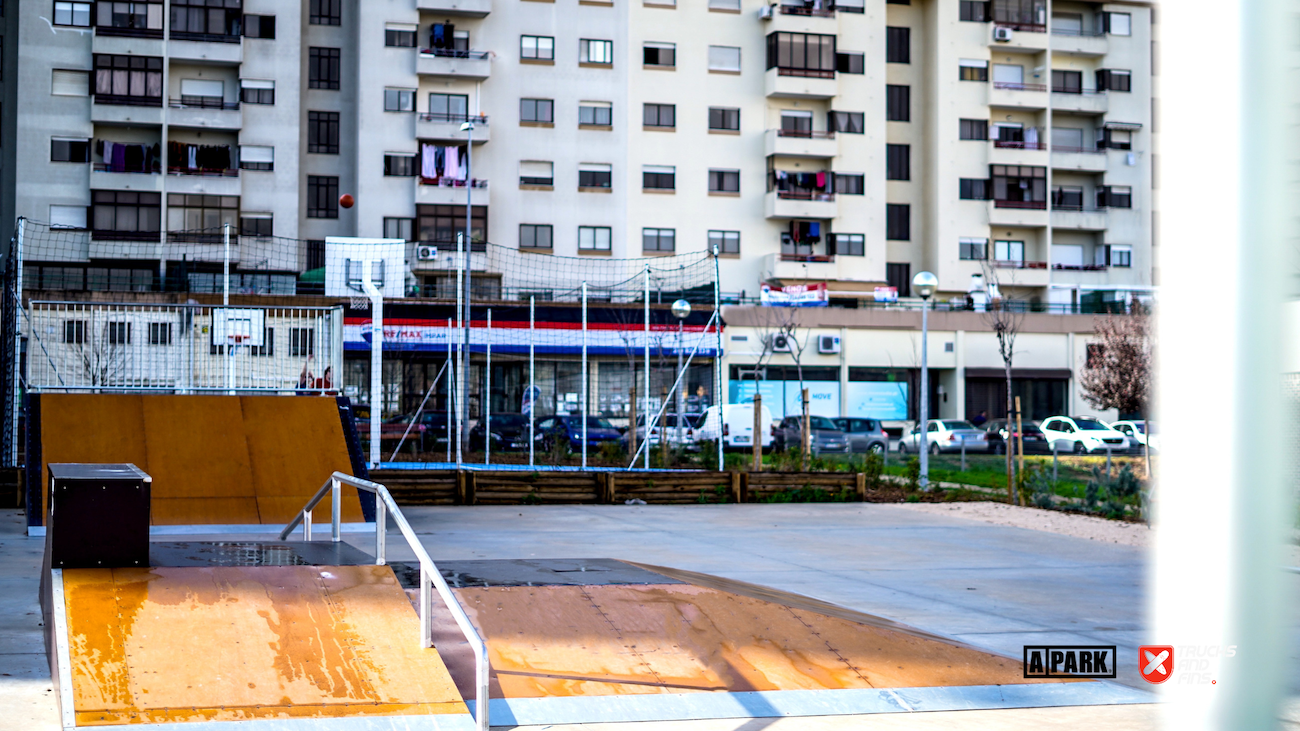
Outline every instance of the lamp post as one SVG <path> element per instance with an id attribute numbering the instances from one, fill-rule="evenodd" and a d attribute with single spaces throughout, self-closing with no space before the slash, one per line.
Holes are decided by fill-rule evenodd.
<path id="1" fill-rule="evenodd" d="M 928 301 L 938 287 L 937 276 L 927 271 L 922 271 L 915 275 L 912 282 L 913 292 L 922 298 L 922 331 L 921 352 L 919 433 L 917 442 L 920 464 L 919 484 L 922 490 L 928 489 L 928 470 L 929 462 L 928 423 L 929 401 L 928 374 Z"/>
<path id="2" fill-rule="evenodd" d="M 462 295 L 464 306 L 461 325 L 460 384 L 460 397 L 458 401 L 458 456 L 462 451 L 467 454 L 469 450 L 468 407 L 469 385 L 469 333 L 471 293 L 471 273 L 470 260 L 472 248 L 471 237 L 473 179 L 472 174 L 472 134 L 475 127 L 472 121 L 466 120 L 459 128 L 467 133 L 466 168 L 466 189 L 467 193 L 466 218 L 463 238 L 464 248 L 462 261 L 463 273 L 463 290 Z"/>
<path id="3" fill-rule="evenodd" d="M 679 336 L 677 346 L 677 371 L 679 379 L 679 385 L 677 390 L 676 409 L 676 423 L 675 430 L 678 446 L 682 446 L 684 439 L 684 435 L 682 431 L 682 422 L 684 407 L 684 390 L 686 386 L 686 380 L 682 373 L 682 357 L 684 326 L 684 321 L 691 313 L 691 304 L 683 299 L 678 299 L 671 305 L 671 313 L 679 320 Z M 667 434 L 666 428 L 662 433 Z"/>

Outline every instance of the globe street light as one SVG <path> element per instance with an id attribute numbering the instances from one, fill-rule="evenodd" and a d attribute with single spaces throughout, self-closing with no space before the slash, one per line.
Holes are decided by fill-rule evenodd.
<path id="1" fill-rule="evenodd" d="M 922 490 L 928 490 L 928 459 L 929 453 L 928 432 L 929 392 L 928 385 L 928 301 L 937 289 L 938 281 L 935 275 L 927 271 L 923 271 L 916 274 L 912 282 L 913 292 L 922 299 L 922 331 L 921 354 L 919 435 L 916 443 L 919 453 L 920 467 L 919 484 Z"/>
<path id="2" fill-rule="evenodd" d="M 677 371 L 679 380 L 676 397 L 676 421 L 675 432 L 679 447 L 684 443 L 684 436 L 682 432 L 682 416 L 684 409 L 684 397 L 685 379 L 682 373 L 683 368 L 682 357 L 684 326 L 684 321 L 691 313 L 691 304 L 683 299 L 677 299 L 671 306 L 671 314 L 679 320 L 679 335 L 677 347 Z M 660 433 L 667 434 L 667 430 L 663 429 Z"/>

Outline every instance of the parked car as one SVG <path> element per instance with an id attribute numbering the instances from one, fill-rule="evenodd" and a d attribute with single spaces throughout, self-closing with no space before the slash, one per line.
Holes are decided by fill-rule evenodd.
<path id="1" fill-rule="evenodd" d="M 1150 449 L 1154 451 L 1159 449 L 1159 432 L 1156 423 L 1144 420 L 1124 420 L 1110 424 L 1111 428 L 1120 433 L 1130 440 L 1131 446 L 1136 449 L 1149 444 Z"/>
<path id="2" fill-rule="evenodd" d="M 436 450 L 437 446 L 445 444 L 448 438 L 448 418 L 446 412 L 421 412 L 413 425 L 413 414 L 403 414 L 391 417 L 381 423 L 380 430 L 381 441 L 386 448 L 396 448 L 405 434 L 404 450 L 409 445 L 418 445 L 418 451 L 427 452 Z M 368 440 L 370 432 L 368 417 L 366 421 L 357 421 L 358 437 L 363 440 Z"/>
<path id="3" fill-rule="evenodd" d="M 983 425 L 988 443 L 988 451 L 998 454 L 1004 454 L 1007 447 L 1007 441 L 1016 439 L 1017 435 L 1015 422 L 1004 419 L 990 421 Z M 1021 424 L 1023 431 L 1023 448 L 1025 453 L 1051 453 L 1051 447 L 1037 421 L 1028 421 Z M 1017 446 L 1013 444 L 1011 449 L 1015 450 Z"/>
<path id="4" fill-rule="evenodd" d="M 836 453 L 848 453 L 849 447 L 847 435 L 837 427 L 831 419 L 821 416 L 809 416 L 810 436 L 809 445 L 811 454 Z M 779 451 L 802 445 L 802 416 L 786 416 L 774 430 L 775 448 Z"/>
<path id="5" fill-rule="evenodd" d="M 854 418 L 842 417 L 833 420 L 837 427 L 846 433 L 849 443 L 850 451 L 856 453 L 882 453 L 889 450 L 889 438 L 879 420 L 870 418 Z"/>
<path id="6" fill-rule="evenodd" d="M 752 401 L 749 403 L 729 404 L 722 407 L 723 418 L 719 420 L 719 406 L 708 407 L 699 419 L 695 435 L 697 441 L 717 441 L 719 427 L 722 431 L 723 445 L 724 450 L 752 450 L 754 443 L 754 410 Z M 770 451 L 773 441 L 772 415 L 769 407 L 763 406 L 760 409 L 760 445 L 764 452 Z"/>
<path id="7" fill-rule="evenodd" d="M 1042 429 L 1050 445 L 1055 445 L 1059 451 L 1070 451 L 1076 454 L 1103 452 L 1109 449 L 1114 452 L 1126 451 L 1129 447 L 1129 441 L 1125 436 L 1096 418 L 1079 416 L 1074 417 L 1056 416 L 1042 421 Z"/>
<path id="8" fill-rule="evenodd" d="M 491 446 L 493 451 L 526 450 L 528 446 L 529 421 L 527 417 L 518 413 L 493 413 L 489 418 L 491 425 Z M 485 446 L 485 435 L 488 431 L 481 421 L 469 431 L 469 441 L 471 450 L 483 450 Z"/>
<path id="9" fill-rule="evenodd" d="M 696 449 L 695 419 L 700 416 L 696 414 L 683 414 L 680 421 L 681 429 L 678 429 L 678 419 L 676 414 L 664 414 L 650 431 L 649 446 L 654 449 L 662 445 L 665 433 L 669 446 L 675 449 L 681 448 Z M 635 426 L 635 430 L 638 446 L 646 440 L 645 415 L 638 415 Z M 625 451 L 630 451 L 630 434 L 634 431 L 630 428 L 620 437 Z"/>
<path id="10" fill-rule="evenodd" d="M 929 420 L 924 447 L 921 442 L 920 425 L 914 427 L 911 432 L 899 441 L 899 451 L 905 453 L 910 452 L 919 453 L 922 448 L 927 448 L 931 454 L 938 454 L 942 452 L 960 452 L 964 445 L 967 452 L 984 452 L 988 450 L 988 443 L 985 432 L 964 420 Z"/>
<path id="11" fill-rule="evenodd" d="M 549 451 L 554 444 L 566 442 L 571 451 L 580 452 L 582 448 L 583 426 L 582 416 L 552 416 L 539 419 L 535 426 L 535 439 L 542 450 Z M 598 448 L 603 442 L 618 441 L 622 436 L 621 432 L 607 420 L 600 417 L 588 416 L 586 424 L 588 448 Z"/>

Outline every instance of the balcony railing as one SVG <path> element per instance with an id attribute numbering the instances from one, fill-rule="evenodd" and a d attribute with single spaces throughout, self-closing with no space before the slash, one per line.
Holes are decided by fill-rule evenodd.
<path id="1" fill-rule="evenodd" d="M 1105 35 L 1105 31 L 1074 29 L 1066 29 L 1053 27 L 1050 34 L 1054 35 L 1080 37 L 1100 37 Z"/>
<path id="2" fill-rule="evenodd" d="M 97 104 L 154 107 L 162 108 L 162 98 L 149 96 L 120 95 L 95 93 L 93 96 L 93 103 Z"/>
<path id="3" fill-rule="evenodd" d="M 462 180 L 456 180 L 444 177 L 436 178 L 429 178 L 421 176 L 419 182 L 423 185 L 442 187 L 452 187 L 457 188 L 470 187 L 482 189 L 488 188 L 489 181 L 486 179 L 473 179 L 469 182 Z"/>
<path id="4" fill-rule="evenodd" d="M 779 260 L 785 262 L 812 263 L 833 263 L 835 259 L 834 255 L 824 254 L 810 254 L 788 253 L 783 252 L 779 256 Z"/>
<path id="5" fill-rule="evenodd" d="M 1082 271 L 1104 271 L 1109 268 L 1105 265 L 1071 265 L 1070 264 L 1053 264 L 1051 268 L 1055 270 Z"/>
<path id="6" fill-rule="evenodd" d="M 785 137 L 809 139 L 835 139 L 835 131 L 820 131 L 808 130 L 786 129 L 778 129 L 776 134 L 780 137 Z"/>
<path id="7" fill-rule="evenodd" d="M 156 162 L 152 164 L 151 169 L 147 170 L 143 169 L 122 169 L 121 167 L 107 163 L 101 162 L 94 163 L 92 167 L 95 172 L 118 173 L 153 174 L 158 174 L 162 171 L 160 164 Z"/>
<path id="8" fill-rule="evenodd" d="M 124 27 L 98 25 L 95 29 L 96 35 L 105 36 L 130 37 L 162 39 L 164 35 L 162 29 L 158 28 L 154 29 L 146 28 Z"/>
<path id="9" fill-rule="evenodd" d="M 1081 95 L 1103 95 L 1108 92 L 1105 90 L 1074 88 L 1066 88 L 1054 85 L 1052 89 L 1052 93 L 1057 93 Z"/>
<path id="10" fill-rule="evenodd" d="M 1019 140 L 994 140 L 994 144 L 995 148 L 1017 149 L 1036 150 L 1042 150 L 1046 149 L 1046 144 L 1041 142 L 1027 142 Z"/>
<path id="11" fill-rule="evenodd" d="M 92 229 L 91 234 L 92 240 L 101 241 L 159 241 L 161 231 L 118 231 L 112 230 Z"/>
<path id="12" fill-rule="evenodd" d="M 780 4 L 780 13 L 788 15 L 808 16 L 815 17 L 835 17 L 835 9 L 832 3 L 827 2 L 821 7 L 816 7 L 810 4 L 806 5 L 794 5 Z"/>
<path id="13" fill-rule="evenodd" d="M 489 52 L 457 49 L 435 48 L 421 49 L 421 54 L 439 57 L 473 59 L 483 60 L 489 58 Z"/>
<path id="14" fill-rule="evenodd" d="M 1052 152 L 1069 153 L 1098 153 L 1103 154 L 1107 151 L 1103 148 L 1091 147 L 1082 147 L 1059 145 L 1053 145 Z"/>
<path id="15" fill-rule="evenodd" d="M 1047 88 L 1045 84 L 1031 84 L 1019 82 L 994 81 L 993 85 L 995 89 L 1005 90 L 1026 91 L 1032 91 L 1039 92 L 1046 91 Z"/>
<path id="16" fill-rule="evenodd" d="M 1004 20 L 994 17 L 992 23 L 997 26 L 1006 27 L 1016 31 L 1045 33 L 1048 27 L 1044 24 Z"/>
<path id="17" fill-rule="evenodd" d="M 183 97 L 180 99 L 169 99 L 169 107 L 178 109 L 193 108 L 228 110 L 238 110 L 240 107 L 240 101 L 229 102 L 219 97 Z"/>
<path id="18" fill-rule="evenodd" d="M 429 122 L 462 123 L 471 122 L 477 125 L 488 125 L 488 115 L 474 115 L 439 113 L 419 113 L 418 117 L 420 121 Z"/>
<path id="19" fill-rule="evenodd" d="M 168 166 L 168 173 L 178 175 L 191 175 L 215 177 L 237 177 L 239 173 L 238 169 L 196 168 Z"/>
<path id="20" fill-rule="evenodd" d="M 836 74 L 834 70 L 809 69 L 803 68 L 777 67 L 779 76 L 814 78 L 834 79 Z"/>
<path id="21" fill-rule="evenodd" d="M 241 43 L 241 36 L 237 34 L 213 33 L 209 33 L 172 30 L 170 34 L 170 40 L 182 40 L 202 42 L 233 43 Z"/>
<path id="22" fill-rule="evenodd" d="M 1019 269 L 1047 269 L 1047 262 L 1037 261 L 1011 260 L 993 260 L 989 263 L 996 268 Z"/>
<path id="23" fill-rule="evenodd" d="M 789 200 L 802 200 L 826 202 L 833 202 L 835 199 L 835 193 L 831 192 L 799 190 L 790 190 L 776 189 L 778 199 Z"/>
<path id="24" fill-rule="evenodd" d="M 994 204 L 996 208 L 1019 209 L 1045 210 L 1047 206 L 1046 201 L 1029 201 L 1001 200 L 995 199 Z"/>
<path id="25" fill-rule="evenodd" d="M 434 239 L 414 242 L 419 246 L 432 246 L 438 249 L 439 253 L 456 253 L 459 243 L 454 239 Z M 480 240 L 471 240 L 470 249 L 471 253 L 482 253 L 487 251 L 487 243 Z"/>

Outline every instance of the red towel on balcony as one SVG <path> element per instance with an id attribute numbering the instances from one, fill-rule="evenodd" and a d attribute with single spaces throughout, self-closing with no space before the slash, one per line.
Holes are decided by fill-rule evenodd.
<path id="1" fill-rule="evenodd" d="M 826 177 L 825 172 L 818 172 L 816 175 L 816 187 L 819 189 L 824 189 L 826 184 Z"/>

